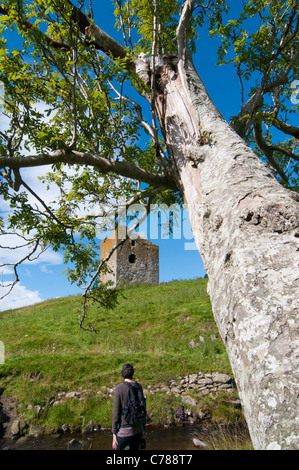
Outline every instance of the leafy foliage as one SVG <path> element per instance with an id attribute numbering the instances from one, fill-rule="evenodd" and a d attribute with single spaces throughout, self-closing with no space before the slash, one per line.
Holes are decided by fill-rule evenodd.
<path id="1" fill-rule="evenodd" d="M 94 47 L 87 47 L 73 20 L 73 10 L 71 5 L 62 1 L 48 2 L 7 2 L 3 3 L 9 14 L 0 17 L 2 33 L 10 29 L 17 30 L 22 39 L 21 47 L 17 49 L 10 48 L 3 34 L 1 41 L 0 56 L 1 60 L 0 79 L 5 85 L 5 100 L 1 111 L 9 123 L 6 131 L 0 133 L 0 154 L 21 158 L 26 153 L 45 155 L 49 152 L 75 149 L 82 152 L 99 155 L 109 161 L 126 161 L 152 171 L 157 169 L 156 157 L 151 140 L 144 136 L 142 149 L 139 143 L 142 127 L 136 115 L 134 107 L 124 100 L 115 98 L 114 86 L 122 89 L 128 76 L 121 63 L 113 61 L 97 52 Z M 95 274 L 99 265 L 99 244 L 96 237 L 97 231 L 108 226 L 110 218 L 100 217 L 101 213 L 114 211 L 119 197 L 130 199 L 138 189 L 140 184 L 114 174 L 105 175 L 89 165 L 77 166 L 72 172 L 69 166 L 57 162 L 43 178 L 49 190 L 55 185 L 59 190 L 60 198 L 48 203 L 43 202 L 25 182 L 18 171 L 8 169 L 2 173 L 1 186 L 3 196 L 10 204 L 13 213 L 8 220 L 7 229 L 30 237 L 30 241 L 37 240 L 43 250 L 50 246 L 56 251 L 63 250 L 65 262 L 69 265 L 67 272 L 69 280 L 83 288 Z M 92 297 L 100 297 L 104 303 L 109 300 L 103 287 L 97 288 L 98 292 L 93 291 L 99 276 L 94 277 Z M 69 45 L 68 49 L 63 47 L 55 48 L 48 38 L 61 44 Z M 15 192 L 21 184 L 26 185 L 26 192 Z M 34 194 L 39 206 L 30 202 Z M 31 27 L 25 25 L 30 20 Z"/>
<path id="2" fill-rule="evenodd" d="M 299 171 L 298 140 L 299 135 L 296 118 L 299 108 L 299 101 L 291 98 L 294 94 L 294 84 L 299 72 L 299 57 L 298 50 L 299 30 L 298 1 L 289 0 L 282 2 L 275 0 L 256 0 L 252 1 L 243 1 L 243 9 L 238 19 L 229 19 L 226 24 L 214 29 L 210 34 L 221 36 L 222 42 L 218 52 L 218 63 L 222 65 L 232 63 L 236 67 L 242 90 L 242 109 L 240 115 L 235 117 L 231 120 L 239 132 L 263 159 L 267 159 L 277 172 L 278 178 L 284 185 L 294 190 L 299 190 L 298 169 Z M 252 99 L 252 106 L 246 106 L 246 91 Z"/>
<path id="3" fill-rule="evenodd" d="M 124 31 L 127 45 L 134 49 L 134 53 L 143 52 L 149 54 L 151 53 L 154 33 L 154 14 L 155 2 L 157 6 L 157 25 L 158 29 L 157 52 L 159 55 L 173 54 L 177 51 L 177 46 L 175 38 L 175 32 L 178 22 L 178 16 L 181 5 L 181 1 L 177 0 L 167 0 L 163 1 L 131 0 L 124 1 L 118 0 L 114 0 L 115 7 L 115 13 L 118 27 Z M 133 47 L 133 35 L 136 42 Z"/>
<path id="4" fill-rule="evenodd" d="M 100 299 L 103 304 L 110 304 L 108 291 L 99 284 L 99 269 L 106 269 L 99 261 L 98 233 L 110 228 L 111 220 L 118 222 L 116 207 L 119 199 L 142 203 L 147 211 L 149 204 L 183 202 L 179 191 L 125 176 L 119 171 L 119 167 L 142 170 L 142 174 L 169 176 L 173 171 L 166 144 L 156 126 L 155 110 L 151 106 L 154 91 L 130 70 L 130 61 L 140 53 L 147 55 L 176 55 L 178 50 L 176 34 L 184 2 L 180 0 L 113 0 L 117 26 L 122 32 L 127 55 L 119 59 L 99 52 L 92 29 L 94 22 L 91 2 L 81 0 L 77 8 L 68 0 L 0 0 L 0 82 L 4 83 L 5 97 L 1 109 L 7 129 L 0 129 L 0 158 L 9 158 L 10 162 L 23 162 L 18 166 L 31 166 L 30 160 L 41 157 L 38 161 L 45 166 L 51 157 L 51 171 L 41 178 L 49 190 L 47 200 L 35 192 L 16 164 L 5 164 L 0 171 L 0 189 L 5 203 L 10 205 L 11 215 L 5 220 L 1 219 L 1 234 L 14 231 L 29 248 L 28 260 L 50 246 L 57 251 L 63 250 L 69 279 L 86 289 L 84 298 Z M 294 98 L 294 86 L 299 70 L 298 39 L 298 0 L 244 0 L 241 15 L 226 20 L 230 1 L 218 0 L 190 1 L 194 9 L 188 32 L 189 47 L 192 53 L 196 48 L 199 28 L 208 23 L 211 36 L 220 36 L 219 65 L 234 63 L 241 84 L 242 107 L 239 115 L 232 118 L 232 123 L 239 134 L 265 159 L 276 169 L 279 180 L 289 188 L 298 189 L 298 128 L 295 121 L 298 111 L 298 100 Z M 11 44 L 6 38 L 13 34 L 17 44 Z M 103 169 L 93 164 L 103 159 Z M 15 264 L 15 283 L 18 278 Z"/>
<path id="5" fill-rule="evenodd" d="M 156 17 L 157 37 L 156 54 L 161 55 L 171 55 L 177 53 L 176 29 L 177 29 L 184 1 L 180 0 L 153 0 L 149 1 L 145 0 L 113 0 L 115 7 L 115 13 L 117 21 L 117 26 L 124 32 L 124 40 L 128 48 L 132 50 L 137 56 L 140 51 L 151 55 L 155 31 L 155 15 Z M 196 50 L 197 28 L 202 26 L 207 21 L 212 29 L 222 24 L 222 19 L 223 13 L 229 11 L 225 0 L 209 0 L 205 2 L 198 0 L 195 3 L 194 13 L 189 28 L 189 46 L 193 53 Z M 131 42 L 133 37 L 136 43 Z"/>

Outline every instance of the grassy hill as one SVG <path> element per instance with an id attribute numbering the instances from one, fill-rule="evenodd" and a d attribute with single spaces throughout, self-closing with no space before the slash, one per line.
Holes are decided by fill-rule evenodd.
<path id="1" fill-rule="evenodd" d="M 103 387 L 113 387 L 121 380 L 120 372 L 123 362 L 132 362 L 136 368 L 135 378 L 146 387 L 169 381 L 177 376 L 200 371 L 207 373 L 218 371 L 232 375 L 227 355 L 214 321 L 204 279 L 188 281 L 176 281 L 158 286 L 134 285 L 125 289 L 116 309 L 105 311 L 98 307 L 91 307 L 88 320 L 95 325 L 96 332 L 87 332 L 79 328 L 78 319 L 79 297 L 69 297 L 50 300 L 33 306 L 0 313 L 0 340 L 5 344 L 5 364 L 0 366 L 0 386 L 5 397 L 18 404 L 17 411 L 28 422 L 34 422 L 53 430 L 64 423 L 79 427 L 83 415 L 86 422 L 90 419 L 107 427 L 111 424 L 113 398 L 97 393 Z M 149 406 L 154 417 L 152 422 L 163 423 L 161 410 L 170 406 L 170 398 L 161 393 L 152 397 Z M 85 400 L 71 400 L 58 406 L 51 406 L 58 394 L 79 389 L 86 391 Z"/>

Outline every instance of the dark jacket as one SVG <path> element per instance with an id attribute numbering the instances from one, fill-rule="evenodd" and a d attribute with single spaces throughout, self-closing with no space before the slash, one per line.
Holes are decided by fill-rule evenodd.
<path id="1" fill-rule="evenodd" d="M 142 425 L 134 426 L 129 426 L 126 422 L 122 414 L 123 409 L 125 405 L 129 389 L 128 385 L 125 383 L 121 383 L 116 386 L 114 394 L 114 405 L 112 419 L 112 434 L 119 434 L 119 436 L 128 437 L 139 433 L 143 434 L 144 428 Z M 134 382 L 133 385 L 138 382 Z"/>

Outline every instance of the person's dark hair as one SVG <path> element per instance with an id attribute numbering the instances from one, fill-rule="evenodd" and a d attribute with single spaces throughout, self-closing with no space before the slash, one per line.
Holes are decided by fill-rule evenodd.
<path id="1" fill-rule="evenodd" d="M 128 363 L 127 363 L 123 365 L 122 371 L 121 373 L 124 379 L 132 379 L 134 372 L 134 368 L 132 364 Z"/>

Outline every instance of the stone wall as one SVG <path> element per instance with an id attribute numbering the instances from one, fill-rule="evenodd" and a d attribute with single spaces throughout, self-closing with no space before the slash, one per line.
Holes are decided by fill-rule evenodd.
<path id="1" fill-rule="evenodd" d="M 153 284 L 159 284 L 159 247 L 144 239 L 140 238 L 133 240 L 128 240 L 118 249 L 117 256 L 117 280 L 126 284 L 136 283 L 137 282 Z"/>
<path id="2" fill-rule="evenodd" d="M 188 393 L 193 390 L 197 391 L 199 395 L 203 396 L 215 392 L 223 390 L 228 391 L 235 391 L 235 385 L 233 379 L 226 374 L 217 372 L 210 374 L 204 374 L 201 372 L 190 374 L 184 376 L 180 376 L 175 379 L 171 380 L 168 384 L 152 386 L 147 387 L 144 392 L 152 394 L 161 391 L 165 392 L 167 394 L 173 394 L 176 396 L 186 397 Z"/>
<path id="3" fill-rule="evenodd" d="M 126 242 L 116 249 L 107 263 L 108 268 L 112 272 L 102 274 L 101 279 L 102 282 L 112 281 L 115 284 L 119 283 L 125 285 L 138 282 L 140 283 L 159 284 L 159 247 L 151 242 L 140 237 L 133 239 L 128 239 Z M 105 259 L 118 241 L 115 233 L 113 236 L 102 241 L 101 246 L 101 259 Z"/>
<path id="4" fill-rule="evenodd" d="M 144 386 L 144 395 L 148 396 L 160 392 L 166 393 L 168 395 L 182 396 L 182 402 L 187 402 L 188 393 L 193 390 L 198 392 L 197 395 L 202 396 L 222 391 L 234 392 L 236 388 L 233 379 L 227 374 L 216 372 L 209 374 L 205 374 L 199 372 L 177 377 L 166 383 Z M 77 390 L 73 391 L 58 393 L 51 404 L 55 406 L 58 405 L 68 399 L 76 399 L 84 401 L 92 396 L 104 396 L 108 398 L 112 397 L 114 393 L 114 386 L 104 386 L 96 392 L 90 392 L 81 388 Z"/>
<path id="5" fill-rule="evenodd" d="M 226 374 L 216 372 L 209 374 L 204 374 L 200 372 L 176 377 L 167 383 L 144 386 L 144 393 L 150 403 L 150 396 L 159 393 L 165 393 L 166 395 L 180 397 L 184 409 L 184 421 L 186 418 L 191 425 L 194 420 L 205 418 L 205 414 L 198 410 L 194 414 L 194 410 L 201 402 L 201 397 L 211 394 L 216 397 L 219 392 L 224 391 L 231 393 L 235 391 L 235 387 L 234 380 Z M 69 400 L 76 400 L 86 402 L 87 400 L 96 396 L 109 399 L 113 398 L 115 386 L 102 386 L 99 390 L 95 391 L 86 390 L 80 387 L 76 390 L 71 390 L 67 392 L 61 392 L 51 398 L 46 406 L 50 407 L 55 407 L 65 403 Z M 29 425 L 20 417 L 15 414 L 11 417 L 11 422 L 7 424 L 6 437 L 18 438 L 26 432 L 29 437 L 41 437 L 44 433 L 44 429 L 40 426 L 30 423 Z M 27 410 L 33 410 L 38 418 L 45 409 L 39 405 L 28 405 Z M 235 407 L 241 407 L 241 403 L 239 399 L 231 400 L 230 404 Z M 70 432 L 69 426 L 65 424 L 60 427 L 60 432 Z M 168 424 L 175 424 L 174 417 L 171 413 L 168 420 Z M 97 428 L 101 429 L 101 424 L 93 425 L 89 423 L 87 427 Z M 177 415 L 177 423 L 183 418 Z M 82 432 L 87 432 L 87 428 L 83 428 Z M 149 421 L 152 418 L 148 414 Z"/>

